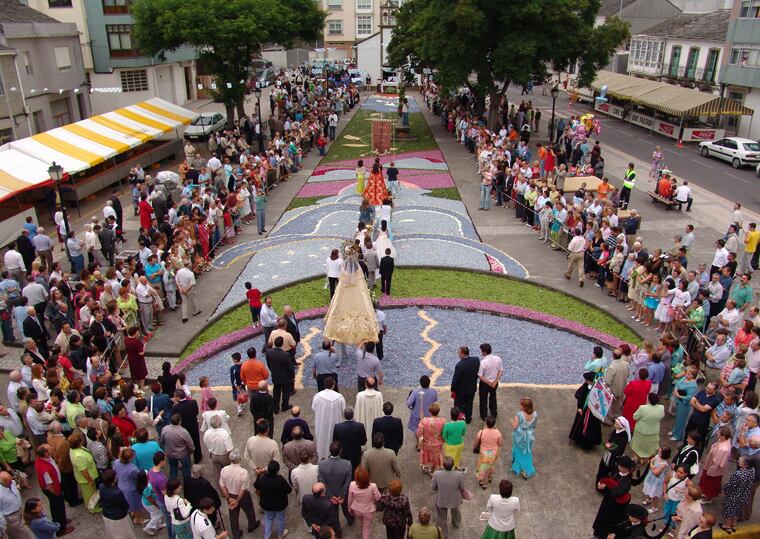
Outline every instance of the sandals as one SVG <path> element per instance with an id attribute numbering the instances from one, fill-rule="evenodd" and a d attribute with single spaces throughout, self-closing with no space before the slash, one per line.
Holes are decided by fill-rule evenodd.
<path id="1" fill-rule="evenodd" d="M 719 524 L 718 527 L 726 533 L 730 535 L 731 534 L 735 532 L 737 530 L 734 528 L 729 528 L 725 527 L 721 524 Z"/>

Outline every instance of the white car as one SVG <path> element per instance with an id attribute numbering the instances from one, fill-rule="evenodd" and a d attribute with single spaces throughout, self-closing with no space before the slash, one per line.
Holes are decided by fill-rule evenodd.
<path id="1" fill-rule="evenodd" d="M 706 141 L 699 144 L 701 155 L 705 157 L 715 157 L 731 163 L 734 168 L 740 168 L 745 165 L 749 164 L 760 163 L 760 143 L 754 140 L 738 137 L 727 137 L 714 141 Z"/>
<path id="2" fill-rule="evenodd" d="M 365 81 L 365 77 L 362 71 L 358 69 L 349 69 L 348 72 L 352 84 L 363 85 Z"/>
<path id="3" fill-rule="evenodd" d="M 206 140 L 211 134 L 224 130 L 228 122 L 223 114 L 216 112 L 206 112 L 201 114 L 187 126 L 184 132 L 184 138 L 190 140 Z"/>

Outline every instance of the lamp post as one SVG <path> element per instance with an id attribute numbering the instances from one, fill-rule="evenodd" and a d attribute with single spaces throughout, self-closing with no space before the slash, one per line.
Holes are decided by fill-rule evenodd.
<path id="1" fill-rule="evenodd" d="M 257 101 L 258 115 L 258 135 L 257 135 L 259 150 L 259 154 L 265 153 L 263 137 L 263 132 L 261 116 L 262 118 L 262 111 L 260 101 L 262 94 L 261 88 L 257 85 L 254 91 Z"/>
<path id="2" fill-rule="evenodd" d="M 68 219 L 61 186 L 61 181 L 63 177 L 63 167 L 57 164 L 53 161 L 51 166 L 49 167 L 48 171 L 50 179 L 56 184 L 63 218 L 64 227 L 66 232 L 64 242 L 65 248 L 69 262 L 72 262 L 71 256 L 67 242 L 70 231 Z"/>
<path id="3" fill-rule="evenodd" d="M 556 100 L 558 96 L 559 92 L 558 84 L 555 84 L 550 92 L 552 97 L 552 111 L 550 124 L 549 143 L 553 142 L 554 138 L 555 124 L 555 110 Z"/>

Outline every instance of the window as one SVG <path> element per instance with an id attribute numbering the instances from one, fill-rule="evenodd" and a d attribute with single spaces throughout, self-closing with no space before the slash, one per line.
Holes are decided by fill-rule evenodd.
<path id="1" fill-rule="evenodd" d="M 679 69 L 680 63 L 681 52 L 682 48 L 679 46 L 674 46 L 671 51 L 669 75 L 674 76 L 678 76 Z"/>
<path id="2" fill-rule="evenodd" d="M 37 134 L 41 133 L 45 131 L 44 126 L 43 112 L 41 110 L 33 111 L 32 117 L 33 115 L 34 129 L 34 133 Z"/>
<path id="3" fill-rule="evenodd" d="M 71 60 L 70 51 L 69 47 L 54 47 L 54 53 L 56 65 L 59 71 L 69 70 L 72 66 Z"/>
<path id="4" fill-rule="evenodd" d="M 50 8 L 71 8 L 72 6 L 72 0 L 48 0 L 49 9 Z"/>
<path id="5" fill-rule="evenodd" d="M 71 123 L 69 105 L 69 99 L 62 99 L 50 102 L 51 112 L 55 127 L 60 127 L 65 125 Z"/>
<path id="6" fill-rule="evenodd" d="M 0 129 L 0 145 L 2 145 L 10 142 L 14 140 L 13 137 L 11 128 L 8 128 L 4 129 Z"/>
<path id="7" fill-rule="evenodd" d="M 2 73 L 0 73 L 0 96 L 1 96 L 5 95 L 5 91 L 2 77 Z"/>
<path id="8" fill-rule="evenodd" d="M 327 8 L 331 10 L 338 10 L 342 9 L 342 0 L 327 0 Z"/>
<path id="9" fill-rule="evenodd" d="M 356 0 L 356 10 L 359 11 L 371 11 L 372 9 L 372 0 Z"/>
<path id="10" fill-rule="evenodd" d="M 357 35 L 370 35 L 372 32 L 372 16 L 357 16 Z"/>
<path id="11" fill-rule="evenodd" d="M 693 47 L 689 49 L 689 54 L 687 58 L 685 77 L 688 79 L 695 79 L 696 68 L 700 52 L 700 49 L 697 47 Z"/>
<path id="12" fill-rule="evenodd" d="M 132 0 L 102 0 L 103 10 L 103 14 L 124 14 L 129 13 L 129 7 Z"/>
<path id="13" fill-rule="evenodd" d="M 714 82 L 718 64 L 719 53 L 719 49 L 710 49 L 706 63 L 703 75 L 703 80 L 707 82 Z"/>
<path id="14" fill-rule="evenodd" d="M 125 92 L 133 92 L 148 91 L 149 89 L 148 85 L 147 72 L 146 70 L 124 70 L 120 72 L 122 91 Z"/>
<path id="15" fill-rule="evenodd" d="M 343 20 L 328 20 L 328 35 L 343 35 Z"/>
<path id="16" fill-rule="evenodd" d="M 106 29 L 111 57 L 127 57 L 136 56 L 136 52 L 133 48 L 132 41 L 132 25 L 106 25 Z"/>
<path id="17" fill-rule="evenodd" d="M 729 58 L 729 64 L 731 65 L 748 66 L 746 65 L 753 66 L 760 65 L 760 50 L 756 49 L 738 48 L 732 48 Z"/>
<path id="18" fill-rule="evenodd" d="M 757 18 L 760 14 L 760 0 L 744 0 L 741 4 L 739 15 L 740 18 Z"/>
<path id="19" fill-rule="evenodd" d="M 31 59 L 31 55 L 30 51 L 24 51 L 23 56 L 23 60 L 26 74 L 30 76 L 34 74 L 34 72 Z"/>

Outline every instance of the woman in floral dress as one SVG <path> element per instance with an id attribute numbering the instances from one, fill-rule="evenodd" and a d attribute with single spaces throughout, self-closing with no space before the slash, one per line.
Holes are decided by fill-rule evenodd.
<path id="1" fill-rule="evenodd" d="M 424 472 L 430 474 L 437 469 L 442 467 L 443 451 L 443 443 L 442 432 L 445 424 L 445 420 L 438 416 L 440 409 L 439 405 L 434 403 L 429 408 L 430 416 L 421 419 L 416 432 L 419 443 L 420 464 Z"/>
<path id="2" fill-rule="evenodd" d="M 377 505 L 378 510 L 383 511 L 382 521 L 385 526 L 387 539 L 405 539 L 407 527 L 412 525 L 413 520 L 408 497 L 402 493 L 403 486 L 401 480 L 395 479 L 389 483 L 388 490 L 388 494 L 383 494 Z"/>
<path id="3" fill-rule="evenodd" d="M 121 287 L 118 298 L 116 299 L 117 305 L 121 312 L 123 320 L 127 327 L 139 327 L 137 319 L 138 306 L 137 305 L 136 296 L 130 292 L 129 287 Z"/>
<path id="4" fill-rule="evenodd" d="M 475 441 L 475 447 L 479 449 L 479 456 L 476 469 L 478 482 L 483 489 L 487 489 L 487 483 L 491 483 L 493 476 L 495 467 L 503 441 L 502 436 L 499 430 L 495 428 L 496 419 L 488 415 L 486 419 L 484 428 L 477 433 Z"/>
<path id="5" fill-rule="evenodd" d="M 755 472 L 754 467 L 750 467 L 746 457 L 743 456 L 739 458 L 737 470 L 732 474 L 723 488 L 724 498 L 721 513 L 722 523 L 718 526 L 728 533 L 732 533 L 736 531 L 736 521 L 740 513 L 742 507 L 750 498 L 753 486 Z"/>

